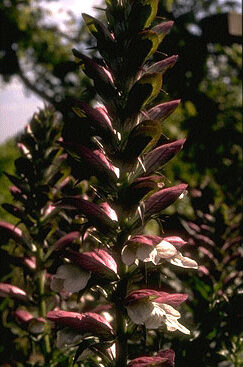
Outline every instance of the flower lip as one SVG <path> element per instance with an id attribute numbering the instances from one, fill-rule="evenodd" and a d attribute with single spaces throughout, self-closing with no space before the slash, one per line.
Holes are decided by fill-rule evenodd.
<path id="1" fill-rule="evenodd" d="M 51 289 L 57 292 L 62 292 L 63 290 L 69 292 L 74 293 L 79 291 L 85 288 L 86 287 L 91 276 L 90 272 L 82 269 L 79 266 L 68 263 L 68 264 L 61 265 L 57 270 L 56 274 L 52 276 L 51 285 Z"/>

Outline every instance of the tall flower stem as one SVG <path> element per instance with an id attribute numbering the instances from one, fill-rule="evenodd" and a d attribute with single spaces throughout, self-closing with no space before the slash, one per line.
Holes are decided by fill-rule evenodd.
<path id="1" fill-rule="evenodd" d="M 121 279 L 117 285 L 116 300 L 116 312 L 117 334 L 117 338 L 116 349 L 117 357 L 116 367 L 123 367 L 127 366 L 128 349 L 127 342 L 127 324 L 126 311 L 123 305 L 125 297 L 126 297 L 127 289 L 126 266 L 120 262 L 120 269 Z"/>
<path id="2" fill-rule="evenodd" d="M 38 281 L 38 289 L 40 302 L 39 304 L 39 308 L 40 316 L 44 318 L 46 317 L 46 311 L 45 290 L 45 286 L 46 272 L 43 268 L 42 257 L 42 252 L 40 248 L 39 248 L 37 252 L 38 256 L 38 265 L 40 268 L 39 276 Z M 51 351 L 50 340 L 49 335 L 48 335 L 45 330 L 45 334 L 43 338 L 43 347 L 45 359 L 45 363 L 48 363 L 49 361 Z"/>

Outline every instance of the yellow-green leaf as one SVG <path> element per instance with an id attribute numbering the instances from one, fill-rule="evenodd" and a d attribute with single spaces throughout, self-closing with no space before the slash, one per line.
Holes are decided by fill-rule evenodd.
<path id="1" fill-rule="evenodd" d="M 102 40 L 107 39 L 112 40 L 110 33 L 106 27 L 104 26 L 102 22 L 101 22 L 97 19 L 87 14 L 83 13 L 82 15 L 85 22 L 93 36 L 100 40 Z"/>
<path id="2" fill-rule="evenodd" d="M 133 162 L 139 155 L 148 151 L 157 143 L 161 135 L 162 130 L 161 125 L 158 121 L 154 120 L 145 120 L 134 128 L 129 135 L 125 149 L 123 153 L 123 158 L 127 161 Z"/>
<path id="3" fill-rule="evenodd" d="M 129 27 L 131 31 L 136 32 L 137 32 L 144 29 L 145 28 L 149 27 L 151 23 L 154 19 L 157 13 L 158 7 L 158 0 L 136 0 L 138 1 L 134 1 L 129 18 L 130 27 Z"/>
<path id="4" fill-rule="evenodd" d="M 128 63 L 129 65 L 128 72 L 132 74 L 133 73 L 148 59 L 155 53 L 158 47 L 159 43 L 159 38 L 156 32 L 148 31 L 144 31 L 137 34 L 137 35 L 130 44 L 127 50 L 128 58 Z"/>
<path id="5" fill-rule="evenodd" d="M 135 83 L 130 92 L 128 97 L 127 108 L 127 112 L 128 116 L 131 114 L 138 113 L 142 109 L 156 97 L 159 93 L 162 87 L 162 75 L 159 73 L 153 73 L 151 74 L 147 74 L 145 75 Z"/>

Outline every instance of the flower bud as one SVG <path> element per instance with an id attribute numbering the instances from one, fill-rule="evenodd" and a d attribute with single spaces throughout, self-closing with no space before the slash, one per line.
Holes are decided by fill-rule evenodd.
<path id="1" fill-rule="evenodd" d="M 18 287 L 10 284 L 4 283 L 0 283 L 0 297 L 9 297 L 17 299 L 23 301 L 29 301 L 30 299 L 26 292 Z"/>
<path id="2" fill-rule="evenodd" d="M 176 155 L 182 148 L 185 142 L 185 139 L 181 139 L 168 144 L 165 144 L 156 148 L 147 154 L 144 159 L 144 165 L 146 173 L 147 176 L 159 168 L 164 165 Z"/>
<path id="3" fill-rule="evenodd" d="M 77 265 L 81 266 L 84 270 L 90 271 L 109 279 L 113 280 L 117 280 L 117 265 L 115 261 L 111 255 L 107 251 L 100 249 L 96 249 L 93 251 L 80 253 L 75 251 L 69 250 L 65 253 L 65 256 Z"/>
<path id="4" fill-rule="evenodd" d="M 46 318 L 53 322 L 58 326 L 64 327 L 68 327 L 77 331 L 81 334 L 89 334 L 102 337 L 108 339 L 113 338 L 114 334 L 112 327 L 106 320 L 106 319 L 98 314 L 89 312 L 85 313 L 81 313 L 71 312 L 61 310 L 49 311 Z"/>
<path id="5" fill-rule="evenodd" d="M 157 367 L 155 366 L 162 367 L 173 367 L 174 365 L 174 360 L 175 354 L 173 350 L 165 350 L 159 352 L 155 355 L 150 357 L 143 356 L 132 360 L 128 365 L 128 367 L 153 367 L 151 366 Z"/>
<path id="6" fill-rule="evenodd" d="M 145 68 L 145 73 L 150 73 L 159 72 L 163 74 L 169 69 L 173 67 L 175 64 L 178 58 L 178 55 L 174 55 L 170 57 L 158 62 L 153 64 L 149 67 L 146 70 Z"/>
<path id="7" fill-rule="evenodd" d="M 163 22 L 159 24 L 152 28 L 152 31 L 156 33 L 157 34 L 159 38 L 159 42 L 162 42 L 163 38 L 169 33 L 174 23 L 173 21 L 166 21 L 168 22 Z"/>
<path id="8" fill-rule="evenodd" d="M 80 233 L 79 231 L 75 231 L 67 234 L 60 238 L 53 246 L 54 251 L 59 251 L 63 249 L 79 238 L 80 238 Z"/>
<path id="9" fill-rule="evenodd" d="M 178 99 L 179 100 L 175 100 L 167 102 L 158 105 L 145 112 L 147 113 L 143 115 L 146 116 L 148 119 L 148 117 L 153 120 L 158 120 L 161 122 L 163 122 L 166 118 L 170 116 L 178 106 L 180 104 L 180 100 Z"/>
<path id="10" fill-rule="evenodd" d="M 186 184 L 179 184 L 179 185 L 167 188 L 159 191 L 154 194 L 151 195 L 145 202 L 145 217 L 148 217 L 155 214 L 159 214 L 160 212 L 168 207 L 176 201 L 182 193 L 186 190 L 187 186 Z"/>

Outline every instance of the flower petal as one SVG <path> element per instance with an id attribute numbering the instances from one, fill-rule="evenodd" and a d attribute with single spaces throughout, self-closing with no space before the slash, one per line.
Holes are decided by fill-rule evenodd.
<path id="1" fill-rule="evenodd" d="M 160 72 L 160 73 L 164 74 L 168 69 L 173 67 L 175 64 L 178 58 L 178 55 L 172 55 L 172 56 L 160 61 L 153 64 L 149 67 L 147 68 L 146 73 Z"/>
<path id="2" fill-rule="evenodd" d="M 104 202 L 99 205 L 104 211 L 109 218 L 110 216 L 110 219 L 117 222 L 118 221 L 118 217 L 116 211 L 113 209 L 111 207 L 107 202 Z"/>
<path id="3" fill-rule="evenodd" d="M 64 284 L 64 280 L 59 278 L 56 278 L 54 275 L 51 280 L 51 282 L 50 286 L 51 290 L 52 290 L 59 293 L 62 291 Z"/>
<path id="4" fill-rule="evenodd" d="M 175 307 L 179 305 L 185 301 L 188 297 L 188 295 L 187 294 L 179 293 L 174 293 L 170 294 L 166 292 L 160 291 L 161 292 L 156 292 L 159 294 L 155 301 L 157 302 L 155 303 L 165 303 Z"/>
<path id="5" fill-rule="evenodd" d="M 172 257 L 176 255 L 177 251 L 175 247 L 170 243 L 164 240 L 163 240 L 157 245 L 156 246 L 156 250 L 158 254 L 159 257 L 163 259 L 167 259 Z"/>
<path id="6" fill-rule="evenodd" d="M 62 208 L 73 210 L 79 210 L 81 214 L 86 216 L 90 223 L 98 229 L 103 232 L 112 232 L 117 226 L 117 222 L 110 219 L 110 218 L 100 206 L 94 203 L 84 199 L 80 196 L 69 196 L 71 197 L 66 197 L 60 200 L 56 205 Z"/>
<path id="7" fill-rule="evenodd" d="M 131 246 L 127 245 L 123 247 L 121 255 L 122 260 L 124 264 L 129 265 L 133 264 L 135 262 L 136 256 L 136 248 L 135 248 Z"/>
<path id="8" fill-rule="evenodd" d="M 165 318 L 166 314 L 166 313 L 159 305 L 155 303 L 151 303 L 153 306 L 152 312 L 151 313 L 147 319 L 145 321 L 145 327 L 148 329 L 158 329 L 161 325 Z"/>
<path id="9" fill-rule="evenodd" d="M 196 261 L 191 259 L 187 257 L 185 257 L 179 252 L 177 252 L 176 256 L 169 260 L 172 264 L 180 267 L 187 268 L 198 269 L 198 265 Z"/>
<path id="10" fill-rule="evenodd" d="M 160 296 L 160 292 L 150 289 L 142 289 L 131 292 L 126 298 L 126 302 L 127 304 L 139 301 L 140 300 L 146 300 L 153 299 L 153 300 Z"/>
<path id="11" fill-rule="evenodd" d="M 138 247 L 136 253 L 136 258 L 137 258 L 142 261 L 145 261 L 147 258 L 149 261 L 150 256 L 154 249 L 150 246 L 144 245 L 142 245 Z"/>
<path id="12" fill-rule="evenodd" d="M 150 302 L 142 301 L 138 301 L 140 302 L 133 303 L 128 305 L 127 307 L 127 311 L 129 316 L 134 323 L 140 325 L 144 323 L 150 316 L 154 308 L 153 304 Z"/>
<path id="13" fill-rule="evenodd" d="M 154 265 L 158 265 L 161 259 L 161 258 L 158 254 L 156 248 L 154 248 L 152 252 L 150 254 L 149 258 L 148 258 L 144 261 L 149 261 L 153 262 Z"/>
<path id="14" fill-rule="evenodd" d="M 126 243 L 127 244 L 132 244 L 136 245 L 145 244 L 149 246 L 152 246 L 158 244 L 162 239 L 161 237 L 153 235 L 134 235 L 136 236 L 132 236 Z"/>
<path id="15" fill-rule="evenodd" d="M 167 315 L 166 320 L 164 321 L 167 327 L 167 330 L 172 331 L 178 330 L 185 334 L 190 334 L 190 330 L 189 330 L 181 324 L 178 321 L 175 317 L 171 315 Z"/>
<path id="16" fill-rule="evenodd" d="M 6 239 L 7 240 L 11 239 L 11 238 L 17 242 L 25 247 L 29 248 L 29 249 L 33 250 L 33 246 L 31 243 L 25 236 L 19 228 L 12 224 L 7 222 L 1 221 L 0 222 L 0 230 L 1 242 Z"/>
<path id="17" fill-rule="evenodd" d="M 65 290 L 72 293 L 77 292 L 85 288 L 91 276 L 90 272 L 86 271 L 75 265 L 71 264 L 64 264 L 66 265 L 61 265 L 57 270 L 57 272 L 55 276 L 55 278 L 59 279 L 63 279 L 63 285 Z"/>
<path id="18" fill-rule="evenodd" d="M 179 311 L 178 311 L 174 308 L 171 306 L 167 304 L 158 304 L 161 309 L 167 314 L 174 316 L 176 318 L 180 318 L 181 315 L 180 315 Z"/>
<path id="19" fill-rule="evenodd" d="M 166 21 L 168 22 L 163 22 L 157 25 L 151 29 L 154 32 L 159 36 L 159 41 L 161 42 L 166 35 L 168 34 L 174 23 L 173 21 Z"/>

